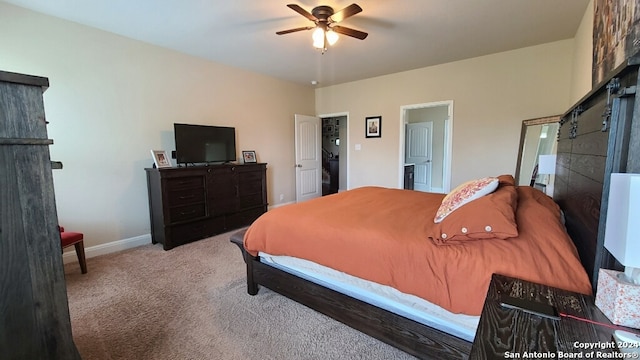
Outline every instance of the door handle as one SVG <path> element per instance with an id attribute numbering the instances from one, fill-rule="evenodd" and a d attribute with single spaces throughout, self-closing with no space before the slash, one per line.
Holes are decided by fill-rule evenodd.
<path id="1" fill-rule="evenodd" d="M 302 168 L 302 165 L 300 164 L 296 164 L 296 167 L 301 168 Z"/>

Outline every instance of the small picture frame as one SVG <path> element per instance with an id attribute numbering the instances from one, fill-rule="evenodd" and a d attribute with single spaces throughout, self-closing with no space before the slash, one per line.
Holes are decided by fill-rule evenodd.
<path id="1" fill-rule="evenodd" d="M 171 163 L 166 151 L 162 150 L 151 150 L 151 152 L 156 168 L 168 168 L 172 167 Z"/>
<path id="2" fill-rule="evenodd" d="M 381 136 L 381 116 L 377 116 L 373 117 L 366 117 L 365 122 L 365 132 L 366 138 L 380 138 Z"/>
<path id="3" fill-rule="evenodd" d="M 257 163 L 256 151 L 242 151 L 243 158 L 243 162 L 246 163 Z"/>

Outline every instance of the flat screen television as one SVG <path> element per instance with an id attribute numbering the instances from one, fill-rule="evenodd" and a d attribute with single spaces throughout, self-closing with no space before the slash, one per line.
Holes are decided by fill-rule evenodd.
<path id="1" fill-rule="evenodd" d="M 183 164 L 222 163 L 236 160 L 235 132 L 235 128 L 231 127 L 183 124 L 174 123 L 174 131 L 176 151 L 176 160 L 178 164 Z"/>

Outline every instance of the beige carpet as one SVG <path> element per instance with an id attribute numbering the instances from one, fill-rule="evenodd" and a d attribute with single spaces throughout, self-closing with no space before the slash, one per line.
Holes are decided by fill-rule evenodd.
<path id="1" fill-rule="evenodd" d="M 76 345 L 83 359 L 181 360 L 200 359 L 414 359 L 411 356 L 264 288 L 255 297 L 246 294 L 245 269 L 239 249 L 229 241 L 230 233 L 202 240 L 166 251 L 159 245 L 148 245 L 118 253 L 88 259 L 88 274 L 81 275 L 77 263 L 66 264 L 65 269 L 72 326 Z"/>

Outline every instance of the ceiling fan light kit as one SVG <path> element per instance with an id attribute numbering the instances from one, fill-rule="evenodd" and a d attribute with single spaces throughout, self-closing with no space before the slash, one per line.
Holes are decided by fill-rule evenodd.
<path id="1" fill-rule="evenodd" d="M 313 41 L 313 45 L 315 48 L 322 49 L 325 47 L 325 34 L 324 30 L 320 28 L 316 28 L 313 32 L 312 37 Z"/>
<path id="2" fill-rule="evenodd" d="M 362 11 L 361 7 L 355 3 L 335 13 L 332 8 L 328 6 L 317 6 L 310 13 L 299 6 L 295 4 L 288 4 L 287 6 L 313 22 L 315 26 L 302 27 L 275 32 L 279 35 L 282 35 L 294 32 L 315 29 L 312 35 L 313 43 L 314 47 L 321 50 L 323 54 L 327 50 L 328 46 L 334 45 L 338 40 L 340 34 L 363 40 L 369 35 L 365 32 L 333 24 L 335 24 Z"/>
<path id="3" fill-rule="evenodd" d="M 318 27 L 314 31 L 312 36 L 313 42 L 313 46 L 318 49 L 322 49 L 323 51 L 327 51 L 327 45 L 333 46 L 337 42 L 339 38 L 338 34 L 332 30 L 328 30 L 326 31 Z"/>
<path id="4" fill-rule="evenodd" d="M 329 44 L 329 45 L 333 45 L 337 42 L 339 38 L 338 34 L 334 31 L 332 30 L 330 30 L 326 32 L 325 35 Z"/>

